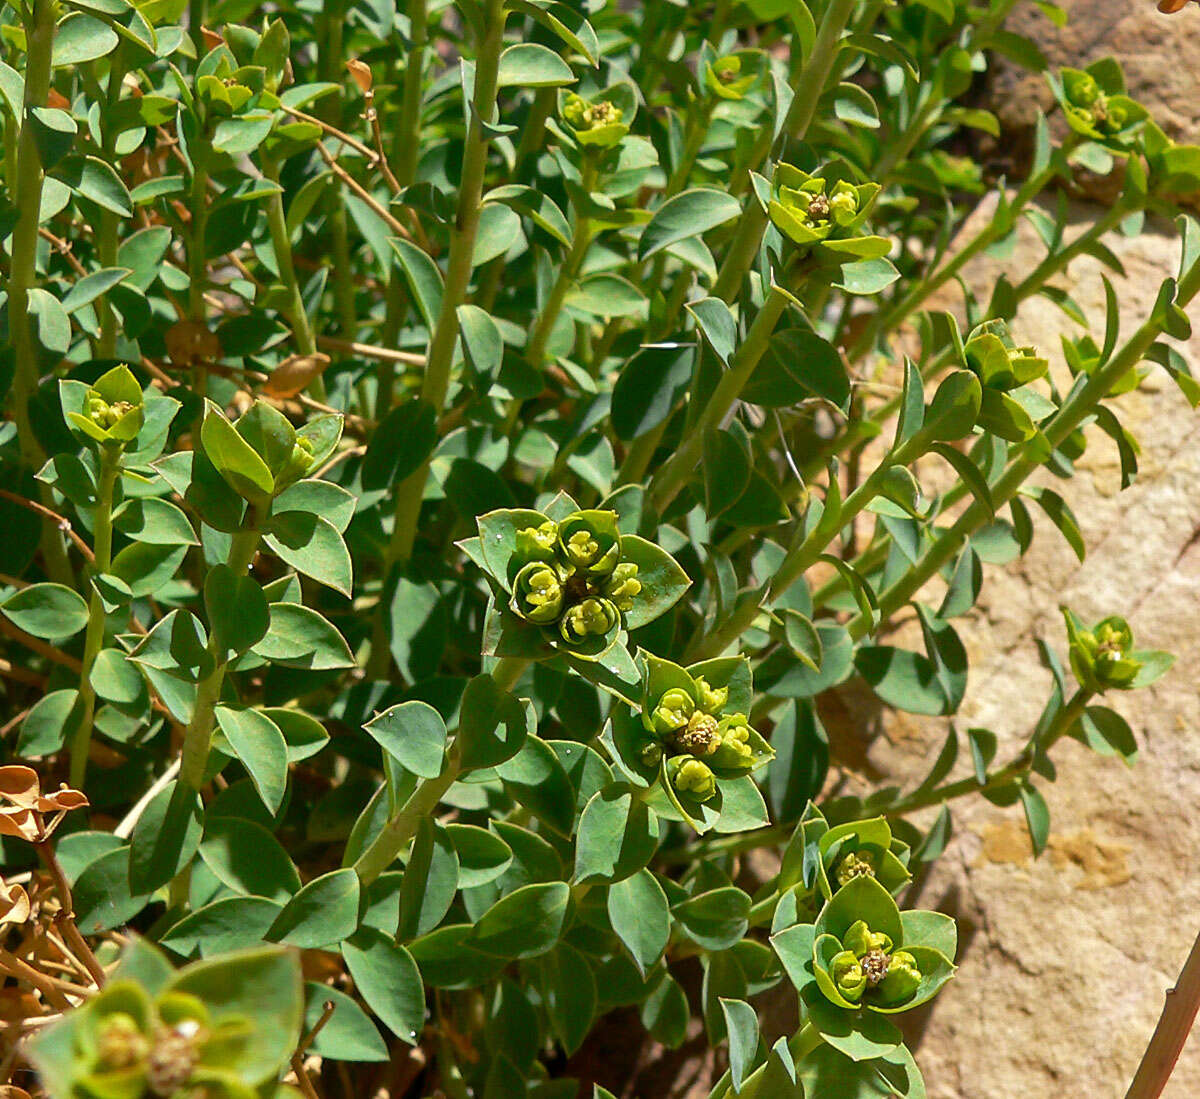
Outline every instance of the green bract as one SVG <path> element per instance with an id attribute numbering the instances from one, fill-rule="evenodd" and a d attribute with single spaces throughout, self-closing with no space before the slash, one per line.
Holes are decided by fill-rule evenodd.
<path id="1" fill-rule="evenodd" d="M 856 878 L 840 889 L 824 907 L 812 927 L 810 960 L 801 968 L 798 989 L 807 1004 L 819 996 L 837 1009 L 892 1014 L 918 1007 L 934 996 L 954 974 L 955 933 L 953 921 L 936 913 L 916 911 L 901 913 L 887 891 L 873 878 Z"/>
<path id="2" fill-rule="evenodd" d="M 885 256 L 891 249 L 891 243 L 885 238 L 867 234 L 862 230 L 880 186 L 875 183 L 856 184 L 842 177 L 840 170 L 832 166 L 817 174 L 811 174 L 781 162 L 775 170 L 768 207 L 771 220 L 778 230 L 805 253 L 816 255 L 825 262 L 844 263 L 851 259 L 866 259 Z"/>
<path id="3" fill-rule="evenodd" d="M 279 948 L 263 948 L 227 954 L 222 960 L 197 963 L 172 975 L 168 962 L 149 943 L 136 942 L 104 991 L 36 1038 L 30 1052 L 52 1099 L 136 1099 L 173 1096 L 182 1099 L 203 1095 L 216 1099 L 253 1099 L 264 1094 L 277 1095 L 273 1086 L 299 1038 L 303 1003 L 298 956 Z"/>
<path id="4" fill-rule="evenodd" d="M 1052 82 L 1067 122 L 1074 132 L 1100 144 L 1112 152 L 1129 153 L 1135 148 L 1139 134 L 1148 117 L 1147 110 L 1126 95 L 1123 77 L 1115 64 L 1109 61 L 1097 63 L 1086 70 L 1062 68 L 1057 82 Z"/>
<path id="5" fill-rule="evenodd" d="M 127 365 L 120 365 L 105 372 L 83 395 L 80 409 L 69 408 L 66 404 L 68 391 L 64 391 L 64 410 L 70 424 L 91 439 L 105 445 L 123 446 L 132 441 L 138 434 L 144 422 L 145 402 L 141 388 Z"/>
<path id="6" fill-rule="evenodd" d="M 523 625 L 543 627 L 542 643 L 551 650 L 561 647 L 593 660 L 619 644 L 622 630 L 641 627 L 668 610 L 683 594 L 689 583 L 679 566 L 659 548 L 635 536 L 621 534 L 616 512 L 603 509 L 581 510 L 566 503 L 557 519 L 535 511 L 498 511 L 479 517 L 478 562 L 486 569 L 512 617 L 499 624 L 511 634 Z"/>
<path id="7" fill-rule="evenodd" d="M 206 406 L 201 431 L 201 442 L 207 459 L 230 487 L 251 504 L 264 508 L 286 489 L 319 467 L 336 448 L 342 429 L 342 417 L 334 415 L 318 417 L 297 429 L 278 411 L 266 402 L 258 401 L 233 424 L 211 402 Z"/>
<path id="8" fill-rule="evenodd" d="M 629 124 L 624 122 L 625 110 L 611 99 L 600 97 L 590 101 L 575 93 L 568 93 L 563 102 L 561 114 L 575 140 L 582 146 L 603 149 L 611 148 L 619 144 L 629 132 Z"/>
<path id="9" fill-rule="evenodd" d="M 1070 665 L 1081 687 L 1091 692 L 1100 693 L 1110 689 L 1127 690 L 1148 685 L 1156 680 L 1170 668 L 1174 661 L 1173 657 L 1161 651 L 1134 650 L 1132 632 L 1126 620 L 1119 616 L 1109 616 L 1087 628 L 1070 610 L 1063 608 L 1068 636 Z"/>

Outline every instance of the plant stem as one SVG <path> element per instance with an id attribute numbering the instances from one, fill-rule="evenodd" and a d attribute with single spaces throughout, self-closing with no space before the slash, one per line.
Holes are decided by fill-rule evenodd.
<path id="1" fill-rule="evenodd" d="M 592 240 L 590 223 L 582 211 L 577 211 L 571 247 L 560 269 L 526 347 L 526 359 L 533 367 L 540 367 L 546 359 L 546 348 L 569 292 L 582 267 Z M 591 158 L 585 151 L 586 158 L 582 173 L 581 185 L 585 193 L 590 192 L 595 183 L 595 173 Z"/>
<path id="2" fill-rule="evenodd" d="M 100 265 L 105 268 L 117 266 L 118 253 L 118 222 L 116 214 L 107 208 L 101 208 L 97 242 Z M 96 305 L 101 331 L 97 346 L 97 357 L 110 358 L 116 354 L 117 330 L 117 318 L 106 293 L 97 300 Z M 125 72 L 124 61 L 124 48 L 122 42 L 110 56 L 110 66 L 106 96 L 108 117 L 112 117 L 119 101 Z M 112 125 L 104 125 L 101 158 L 110 165 L 115 159 L 115 148 L 118 135 Z"/>
<path id="3" fill-rule="evenodd" d="M 478 49 L 472 119 L 465 149 L 457 215 L 452 232 L 442 303 L 429 348 L 421 395 L 441 413 L 449 387 L 454 347 L 458 337 L 457 310 L 467 296 L 480 217 L 482 195 L 490 141 L 482 125 L 493 118 L 496 109 L 499 59 L 503 46 L 505 15 L 503 0 L 487 0 L 484 16 L 484 35 Z M 409 561 L 431 461 L 427 460 L 399 485 L 393 533 L 385 555 L 385 574 L 391 566 Z"/>
<path id="4" fill-rule="evenodd" d="M 390 866 L 411 840 L 421 820 L 432 815 L 441 799 L 457 779 L 461 771 L 461 747 L 456 741 L 447 752 L 440 775 L 436 778 L 423 780 L 399 812 L 388 820 L 380 834 L 352 865 L 363 885 L 368 885 Z M 493 667 L 490 674 L 495 682 L 508 691 L 518 680 L 529 662 L 519 658 L 500 658 Z"/>
<path id="5" fill-rule="evenodd" d="M 96 694 L 91 675 L 96 659 L 103 646 L 105 636 L 106 614 L 103 600 L 98 590 L 92 585 L 88 606 L 88 618 L 81 666 L 78 703 L 82 708 L 78 725 L 70 746 L 70 786 L 83 788 L 94 721 Z M 121 448 L 102 444 L 99 455 L 99 471 L 93 529 L 94 555 L 93 578 L 106 574 L 111 567 L 112 547 L 112 511 L 116 483 L 119 475 Z"/>
<path id="6" fill-rule="evenodd" d="M 210 752 L 214 723 L 214 710 L 220 698 L 228 663 L 221 653 L 214 630 L 210 630 L 208 650 L 214 661 L 213 671 L 199 683 L 192 719 L 185 732 L 179 780 L 197 792 L 202 788 Z M 233 536 L 227 558 L 228 567 L 239 577 L 247 572 L 252 562 L 260 540 L 260 532 L 254 525 L 256 518 L 252 510 L 247 512 L 246 527 Z"/>
<path id="7" fill-rule="evenodd" d="M 39 354 L 29 308 L 29 294 L 37 282 L 38 229 L 44 177 L 30 116 L 33 109 L 45 107 L 49 95 L 56 6 L 53 0 L 33 0 L 23 19 L 26 38 L 26 61 L 22 120 L 18 144 L 16 185 L 14 203 L 17 219 L 11 238 L 11 261 L 8 283 L 8 317 L 14 364 L 10 401 L 10 413 L 17 427 L 19 448 L 25 465 L 36 472 L 47 458 L 33 431 L 28 406 L 40 383 Z M 52 579 L 70 585 L 74 582 L 60 533 L 51 526 L 42 524 L 41 546 L 47 572 Z M 49 487 L 39 482 L 39 493 L 46 507 L 54 504 Z"/>
<path id="8" fill-rule="evenodd" d="M 1156 318 L 1150 317 L 1113 358 L 1091 376 L 1085 385 L 1074 391 L 1051 420 L 1043 433 L 1051 448 L 1057 448 L 1083 421 L 1106 396 L 1115 384 L 1139 363 L 1162 332 L 1162 326 Z M 990 520 L 991 512 L 975 500 L 950 527 L 944 529 L 918 562 L 879 596 L 880 621 L 885 621 L 909 601 L 924 584 L 956 554 L 968 537 Z M 1044 454 L 1037 439 L 1025 444 L 992 489 L 992 498 L 997 508 L 1011 500 L 1028 477 L 1042 464 Z M 1178 283 L 1176 303 L 1184 309 L 1200 290 L 1200 263 L 1195 263 Z M 847 625 L 852 638 L 858 641 L 872 629 L 868 616 L 860 614 Z"/>
<path id="9" fill-rule="evenodd" d="M 769 292 L 763 305 L 717 386 L 673 457 L 662 467 L 651 483 L 650 493 L 653 504 L 661 513 L 680 491 L 697 468 L 702 451 L 704 433 L 708 428 L 720 425 L 731 410 L 768 346 L 771 334 L 786 308 L 791 296 L 776 287 Z"/>
<path id="10" fill-rule="evenodd" d="M 411 46 L 408 52 L 404 77 L 401 112 L 394 145 L 394 158 L 397 165 L 397 182 L 403 187 L 410 185 L 415 175 L 418 159 L 415 151 L 419 149 L 421 111 L 423 95 L 425 62 L 428 40 L 428 21 L 427 0 L 408 0 L 408 12 L 410 23 Z"/>
<path id="11" fill-rule="evenodd" d="M 782 130 L 792 140 L 802 142 L 814 117 L 818 103 L 840 52 L 840 40 L 858 0 L 831 0 L 822 20 L 812 52 L 794 89 L 795 93 Z M 745 275 L 750 269 L 768 222 L 768 215 L 757 199 L 751 198 L 746 204 L 711 294 L 730 304 L 734 301 Z M 749 177 L 749 170 L 759 168 L 767 157 L 775 140 L 773 128 L 769 126 L 763 128 L 751 154 L 746 171 L 735 178 L 731 189 L 736 193 L 743 189 L 742 185 Z"/>
<path id="12" fill-rule="evenodd" d="M 1194 943 L 1178 979 L 1173 987 L 1167 990 L 1165 1003 L 1161 1016 L 1130 1087 L 1126 1094 L 1126 1099 L 1158 1099 L 1170 1078 L 1178 1061 L 1200 1008 L 1200 935 Z"/>
<path id="13" fill-rule="evenodd" d="M 317 353 L 316 339 L 312 330 L 295 269 L 293 254 L 283 201 L 283 192 L 279 191 L 269 197 L 267 208 L 269 228 L 276 260 L 282 281 L 288 292 L 288 320 L 292 329 L 297 352 L 307 356 Z M 263 157 L 263 175 L 277 186 L 280 182 L 280 171 L 278 162 L 268 157 Z"/>

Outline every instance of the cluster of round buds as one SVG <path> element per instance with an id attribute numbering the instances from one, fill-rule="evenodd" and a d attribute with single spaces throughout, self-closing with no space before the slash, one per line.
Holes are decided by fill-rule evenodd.
<path id="1" fill-rule="evenodd" d="M 89 396 L 87 402 L 87 415 L 97 426 L 107 431 L 135 407 L 128 401 L 117 401 L 110 404 L 97 394 L 93 392 Z"/>
<path id="2" fill-rule="evenodd" d="M 740 712 L 721 716 L 730 694 L 727 687 L 714 688 L 701 676 L 693 680 L 694 694 L 681 687 L 672 687 L 664 692 L 649 712 L 647 723 L 656 738 L 647 741 L 641 757 L 648 763 L 651 755 L 657 760 L 665 752 L 670 755 L 668 776 L 676 791 L 688 794 L 699 802 L 710 799 L 716 793 L 716 772 L 747 773 L 769 756 L 769 749 Z"/>
<path id="3" fill-rule="evenodd" d="M 621 541 L 614 512 L 578 512 L 557 523 L 551 520 L 515 532 L 515 549 L 518 560 L 525 561 L 514 577 L 510 607 L 518 616 L 534 624 L 549 627 L 556 625 L 562 639 L 571 644 L 582 644 L 590 637 L 603 637 L 619 624 L 621 614 L 630 611 L 643 590 L 636 563 L 621 560 Z"/>
<path id="4" fill-rule="evenodd" d="M 199 1058 L 200 1046 L 208 1034 L 197 1020 L 185 1019 L 170 1027 L 162 1026 L 156 1031 L 154 1043 L 147 1059 L 147 1085 L 152 1095 L 167 1097 L 172 1096 L 188 1083 Z"/>
<path id="5" fill-rule="evenodd" d="M 913 954 L 903 950 L 894 950 L 891 938 L 885 934 L 872 932 L 864 921 L 859 920 L 849 928 L 842 940 L 843 950 L 834 956 L 830 965 L 830 972 L 840 994 L 851 1003 L 857 1004 L 868 996 L 882 1006 L 901 1004 L 915 993 L 923 978 Z"/>
<path id="6" fill-rule="evenodd" d="M 867 852 L 850 852 L 839 861 L 835 874 L 836 880 L 839 887 L 846 885 L 850 881 L 859 877 L 876 877 L 876 866 L 874 857 Z"/>
<path id="7" fill-rule="evenodd" d="M 624 121 L 626 112 L 623 108 L 608 99 L 589 100 L 575 93 L 569 93 L 563 102 L 561 113 L 563 119 L 580 145 L 600 149 L 612 148 L 619 144 L 629 132 L 629 125 Z"/>

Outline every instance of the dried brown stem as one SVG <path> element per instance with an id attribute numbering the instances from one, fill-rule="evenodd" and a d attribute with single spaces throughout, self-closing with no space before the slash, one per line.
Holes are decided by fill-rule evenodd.
<path id="1" fill-rule="evenodd" d="M 40 857 L 52 876 L 62 909 L 56 920 L 71 952 L 86 968 L 98 987 L 103 988 L 106 981 L 106 973 L 75 923 L 71 890 L 52 843 L 47 839 L 34 845 Z"/>
<path id="2" fill-rule="evenodd" d="M 24 497 L 5 489 L 0 489 L 0 498 L 6 499 L 55 522 L 60 530 L 68 536 L 88 561 L 94 561 L 94 555 L 91 549 L 83 539 L 74 531 L 69 520 L 65 517 L 42 504 Z"/>
<path id="3" fill-rule="evenodd" d="M 1167 991 L 1164 1009 L 1134 1078 L 1126 1095 L 1126 1099 L 1159 1099 L 1176 1066 L 1200 1008 L 1200 937 L 1198 935 L 1175 985 Z"/>

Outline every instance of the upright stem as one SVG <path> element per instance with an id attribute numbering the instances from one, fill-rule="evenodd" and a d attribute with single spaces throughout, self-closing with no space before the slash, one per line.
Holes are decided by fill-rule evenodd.
<path id="1" fill-rule="evenodd" d="M 287 225 L 282 190 L 270 196 L 267 207 L 269 227 L 276 260 L 282 281 L 288 292 L 288 320 L 293 332 L 297 351 L 304 356 L 316 354 L 317 347 L 295 269 L 290 236 Z M 280 184 L 280 171 L 278 162 L 265 156 L 263 162 L 263 175 L 276 184 Z"/>
<path id="2" fill-rule="evenodd" d="M 15 206 L 17 221 L 12 233 L 10 273 L 7 286 L 9 323 L 14 362 L 14 371 L 9 408 L 17 429 L 19 447 L 25 465 L 36 472 L 47 458 L 33 431 L 28 406 L 39 384 L 39 351 L 29 310 L 29 292 L 37 282 L 38 231 L 44 176 L 30 117 L 32 109 L 45 107 L 49 95 L 56 6 L 53 0 L 34 0 L 24 19 L 27 47 L 22 121 L 18 143 Z M 72 584 L 71 570 L 60 534 L 54 527 L 43 523 L 41 545 L 48 575 L 60 582 Z M 39 489 L 44 505 L 54 506 L 49 487 L 41 484 Z"/>
<path id="3" fill-rule="evenodd" d="M 794 96 L 784 123 L 783 133 L 796 142 L 803 140 L 812 121 L 829 76 L 833 70 L 840 50 L 840 40 L 858 0 L 831 0 L 821 24 L 811 53 L 794 90 Z M 752 265 L 768 221 L 767 213 L 756 199 L 750 199 L 740 219 L 712 294 L 729 303 L 735 299 L 743 279 Z M 737 177 L 732 185 L 735 193 L 740 190 L 739 182 L 747 178 L 749 170 L 758 168 L 766 159 L 775 140 L 773 129 L 769 126 L 763 128 L 752 152 L 745 174 Z"/>
<path id="4" fill-rule="evenodd" d="M 84 648 L 81 665 L 78 704 L 81 708 L 80 719 L 70 747 L 70 785 L 82 789 L 85 777 L 95 712 L 96 694 L 91 675 L 96 659 L 103 646 L 105 635 L 106 615 L 102 597 L 93 584 L 89 599 Z M 94 563 L 93 579 L 110 571 L 112 556 L 112 510 L 115 488 L 120 469 L 120 447 L 101 445 L 100 461 L 94 520 Z"/>
<path id="5" fill-rule="evenodd" d="M 115 212 L 103 207 L 100 213 L 98 236 L 98 251 L 101 267 L 116 267 L 118 254 L 118 220 Z M 116 315 L 106 295 L 101 295 L 96 304 L 101 331 L 97 346 L 98 358 L 111 358 L 116 354 L 117 331 Z M 125 72 L 123 44 L 119 44 L 111 55 L 106 97 L 108 117 L 112 116 L 119 101 Z M 112 125 L 105 123 L 102 138 L 102 158 L 107 163 L 114 162 L 117 133 Z"/>
<path id="6" fill-rule="evenodd" d="M 215 707 L 219 701 L 228 664 L 220 651 L 214 630 L 210 634 L 208 649 L 214 661 L 213 671 L 199 683 L 192 719 L 185 733 L 179 780 L 198 792 L 203 785 L 212 740 Z M 251 510 L 246 517 L 247 528 L 234 535 L 228 553 L 227 564 L 238 577 L 244 575 L 252 563 L 260 538 L 260 532 L 255 527 L 256 517 Z"/>
<path id="7" fill-rule="evenodd" d="M 363 885 L 368 885 L 389 867 L 412 839 L 421 820 L 432 815 L 441 800 L 461 773 L 461 749 L 456 741 L 447 752 L 441 773 L 437 778 L 423 780 L 399 812 L 388 821 L 379 835 L 359 857 L 353 866 Z M 530 662 L 519 658 L 502 658 L 493 665 L 490 675 L 499 686 L 507 691 L 513 687 Z"/>
<path id="8" fill-rule="evenodd" d="M 571 247 L 562 265 L 531 335 L 526 350 L 526 359 L 532 366 L 540 367 L 545 359 L 547 346 L 569 291 L 584 263 L 592 238 L 589 221 L 582 211 L 577 211 Z M 595 183 L 595 168 L 591 157 L 585 150 L 581 184 L 584 193 L 590 192 Z"/>
<path id="9" fill-rule="evenodd" d="M 400 120 L 394 145 L 397 180 L 402 187 L 410 185 L 415 175 L 418 159 L 416 152 L 419 148 L 420 120 L 424 81 L 424 70 L 428 39 L 428 23 L 427 0 L 408 0 L 411 42 L 405 69 Z"/>
<path id="10" fill-rule="evenodd" d="M 452 234 L 442 302 L 429 349 L 421 395 L 440 412 L 444 405 L 449 387 L 454 348 L 458 337 L 457 310 L 468 294 L 490 141 L 482 126 L 493 119 L 496 107 L 499 59 L 503 44 L 505 17 L 503 0 L 487 0 L 484 16 L 484 34 L 477 56 L 472 119 L 464 156 L 457 214 Z M 393 534 L 385 556 L 385 566 L 406 562 L 411 555 L 419 515 L 430 466 L 428 459 L 399 485 Z"/>
<path id="11" fill-rule="evenodd" d="M 733 406 L 767 348 L 772 333 L 788 304 L 789 295 L 777 288 L 772 288 L 741 345 L 694 425 L 675 454 L 661 469 L 651 484 L 651 499 L 660 513 L 677 495 L 697 467 L 703 446 L 703 435 L 708 428 L 720 425 Z"/>
<path id="12" fill-rule="evenodd" d="M 1167 991 L 1163 1011 L 1131 1085 L 1125 1099 L 1157 1099 L 1162 1093 L 1173 1072 L 1200 1009 L 1200 935 L 1194 943 L 1176 984 Z"/>

